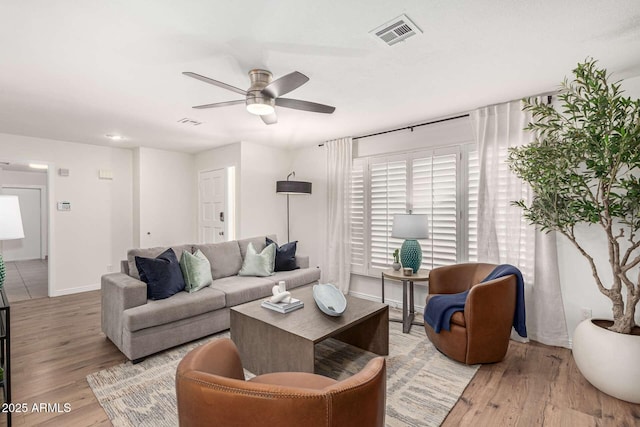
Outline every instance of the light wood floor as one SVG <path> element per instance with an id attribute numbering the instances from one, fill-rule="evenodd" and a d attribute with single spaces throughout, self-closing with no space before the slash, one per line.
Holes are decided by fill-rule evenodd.
<path id="1" fill-rule="evenodd" d="M 17 302 L 11 308 L 13 402 L 27 403 L 30 409 L 33 403 L 71 403 L 71 413 L 36 413 L 14 414 L 13 424 L 19 426 L 47 425 L 70 426 L 110 425 L 107 416 L 96 400 L 85 379 L 87 374 L 124 362 L 126 359 L 100 331 L 100 293 L 97 291 L 74 295 Z M 449 426 L 640 426 L 640 405 L 628 404 L 601 393 L 587 383 L 576 368 L 569 350 L 537 344 L 521 344 L 512 342 L 505 360 L 499 364 L 483 365 L 443 424 Z M 2 416 L 0 425 L 6 425 Z"/>

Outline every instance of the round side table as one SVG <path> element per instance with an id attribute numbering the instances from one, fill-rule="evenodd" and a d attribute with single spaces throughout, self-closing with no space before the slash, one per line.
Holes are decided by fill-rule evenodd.
<path id="1" fill-rule="evenodd" d="M 382 303 L 384 303 L 384 290 L 385 278 L 402 282 L 403 290 L 403 301 L 402 308 L 403 314 L 402 319 L 390 319 L 390 321 L 395 321 L 403 324 L 403 333 L 409 333 L 412 325 L 422 326 L 422 323 L 414 322 L 415 313 L 414 296 L 414 282 L 428 282 L 429 278 L 429 272 L 419 271 L 410 276 L 404 275 L 401 270 L 399 272 L 392 269 L 382 270 L 381 276 L 382 290 Z"/>

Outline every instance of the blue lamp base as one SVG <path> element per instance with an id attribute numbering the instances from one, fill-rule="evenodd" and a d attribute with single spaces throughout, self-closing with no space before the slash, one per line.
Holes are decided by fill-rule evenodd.
<path id="1" fill-rule="evenodd" d="M 422 259 L 422 252 L 421 247 L 418 241 L 414 239 L 408 239 L 403 242 L 400 251 L 400 257 L 401 263 L 404 268 L 412 268 L 414 273 L 417 273 L 420 267 Z"/>

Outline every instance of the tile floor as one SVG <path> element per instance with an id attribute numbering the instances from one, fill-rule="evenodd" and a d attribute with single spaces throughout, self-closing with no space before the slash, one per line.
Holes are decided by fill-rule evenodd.
<path id="1" fill-rule="evenodd" d="M 35 259 L 37 260 L 15 261 L 5 262 L 6 275 L 4 285 L 5 291 L 10 302 L 47 297 L 48 295 L 48 260 Z"/>

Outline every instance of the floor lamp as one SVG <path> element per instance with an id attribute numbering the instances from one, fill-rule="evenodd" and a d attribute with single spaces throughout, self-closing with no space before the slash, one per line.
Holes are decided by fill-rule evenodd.
<path id="1" fill-rule="evenodd" d="M 295 172 L 291 172 L 287 177 L 287 181 L 276 181 L 276 193 L 281 194 L 285 194 L 287 197 L 287 242 L 291 241 L 290 240 L 290 219 L 289 196 L 291 195 L 312 194 L 312 183 L 303 181 L 294 181 L 289 179 L 292 175 L 295 179 Z"/>
<path id="2" fill-rule="evenodd" d="M 24 238 L 24 234 L 20 211 L 18 196 L 10 195 L 0 195 L 0 240 L 8 240 Z M 5 277 L 5 267 L 1 252 L 0 254 L 0 289 L 3 286 Z"/>
<path id="3" fill-rule="evenodd" d="M 414 273 L 417 273 L 420 267 L 422 259 L 422 252 L 420 244 L 416 239 L 425 239 L 429 237 L 428 229 L 427 214 L 408 214 L 395 214 L 393 220 L 392 232 L 391 236 L 395 238 L 401 238 L 405 239 L 400 250 L 400 256 L 402 267 L 412 268 Z"/>

